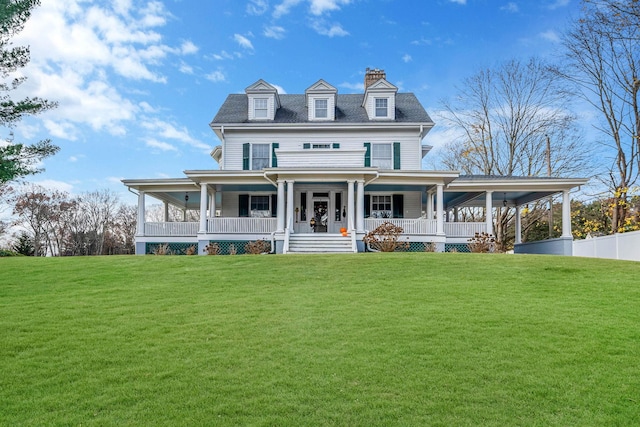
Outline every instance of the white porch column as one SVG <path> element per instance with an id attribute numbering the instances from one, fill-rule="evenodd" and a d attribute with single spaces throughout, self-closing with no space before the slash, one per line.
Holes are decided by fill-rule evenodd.
<path id="1" fill-rule="evenodd" d="M 515 244 L 520 244 L 522 241 L 522 235 L 521 214 L 521 206 L 517 205 L 516 204 L 515 215 Z"/>
<path id="2" fill-rule="evenodd" d="M 486 233 L 492 235 L 493 235 L 493 208 L 492 195 L 493 191 L 486 191 Z"/>
<path id="3" fill-rule="evenodd" d="M 165 201 L 164 203 L 163 201 L 164 209 L 164 222 L 169 222 L 169 203 Z"/>
<path id="4" fill-rule="evenodd" d="M 348 200 L 347 204 L 348 208 L 348 229 L 353 231 L 354 227 L 354 209 L 355 205 L 354 190 L 354 186 L 355 180 L 347 180 L 348 196 Z"/>
<path id="5" fill-rule="evenodd" d="M 364 180 L 357 180 L 357 192 L 356 215 L 356 232 L 363 232 L 365 227 L 364 226 Z"/>
<path id="6" fill-rule="evenodd" d="M 292 226 L 294 218 L 293 219 L 294 213 L 294 182 L 296 182 L 292 180 L 287 182 L 287 197 L 286 210 L 287 214 L 286 221 L 286 229 Z"/>
<path id="7" fill-rule="evenodd" d="M 139 191 L 138 198 L 138 205 L 137 228 L 137 236 L 144 236 L 145 211 L 145 191 Z"/>
<path id="8" fill-rule="evenodd" d="M 285 228 L 285 182 L 282 180 L 277 180 L 277 232 L 283 232 Z"/>
<path id="9" fill-rule="evenodd" d="M 200 221 L 198 233 L 207 233 L 207 211 L 208 199 L 207 201 L 208 193 L 207 184 L 201 182 L 200 201 Z"/>
<path id="10" fill-rule="evenodd" d="M 216 216 L 216 208 L 217 210 L 216 203 L 216 187 L 214 184 L 211 188 L 209 203 L 209 213 L 208 217 L 212 218 Z"/>
<path id="11" fill-rule="evenodd" d="M 426 215 L 427 219 L 433 219 L 434 213 L 434 201 L 433 196 L 434 196 L 432 191 L 427 191 L 427 202 Z"/>
<path id="12" fill-rule="evenodd" d="M 570 198 L 570 194 L 568 190 L 563 191 L 562 216 L 562 238 L 572 238 L 571 223 L 571 213 Z"/>
<path id="13" fill-rule="evenodd" d="M 444 184 L 437 184 L 436 201 L 436 235 L 445 235 L 444 228 Z"/>

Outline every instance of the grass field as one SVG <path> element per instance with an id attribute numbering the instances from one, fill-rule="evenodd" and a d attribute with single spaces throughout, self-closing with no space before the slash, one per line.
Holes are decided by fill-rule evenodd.
<path id="1" fill-rule="evenodd" d="M 8 426 L 83 425 L 134 425 L 401 426 L 621 426 L 640 425 L 640 263 L 559 257 L 468 254 L 406 253 L 387 254 L 191 257 L 0 258 L 0 424 Z"/>

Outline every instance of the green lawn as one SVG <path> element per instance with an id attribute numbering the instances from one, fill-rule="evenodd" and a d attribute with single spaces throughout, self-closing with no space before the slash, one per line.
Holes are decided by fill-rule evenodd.
<path id="1" fill-rule="evenodd" d="M 397 254 L 171 257 L 0 258 L 0 425 L 126 425 L 173 426 L 177 425 L 352 426 L 621 426 L 640 425 L 640 263 L 578 258 L 450 253 L 405 253 Z"/>

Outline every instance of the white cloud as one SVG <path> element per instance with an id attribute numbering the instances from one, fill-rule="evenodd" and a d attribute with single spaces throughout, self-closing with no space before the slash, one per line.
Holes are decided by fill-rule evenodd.
<path id="1" fill-rule="evenodd" d="M 214 71 L 206 75 L 205 74 L 205 78 L 215 83 L 222 82 L 226 81 L 226 78 L 222 71 L 217 70 L 219 71 Z"/>
<path id="2" fill-rule="evenodd" d="M 194 72 L 193 67 L 182 61 L 179 67 L 179 71 L 184 74 L 188 74 L 190 75 L 194 74 Z"/>
<path id="3" fill-rule="evenodd" d="M 270 38 L 277 39 L 279 40 L 284 38 L 286 31 L 283 27 L 277 26 L 270 26 L 265 28 L 263 33 L 266 37 Z"/>
<path id="4" fill-rule="evenodd" d="M 364 84 L 363 82 L 359 83 L 351 83 L 345 82 L 340 84 L 339 83 L 339 87 L 343 87 L 357 92 L 363 92 L 364 90 Z"/>
<path id="5" fill-rule="evenodd" d="M 421 37 L 420 39 L 411 41 L 411 44 L 414 45 L 421 46 L 425 46 L 432 45 L 432 40 Z"/>
<path id="6" fill-rule="evenodd" d="M 276 6 L 275 6 L 273 14 L 274 19 L 275 18 L 280 18 L 280 17 L 289 13 L 291 8 L 299 4 L 303 0 L 284 0 L 283 2 Z"/>
<path id="7" fill-rule="evenodd" d="M 277 90 L 278 94 L 285 94 L 287 93 L 283 87 L 279 85 L 275 84 L 270 84 Z"/>
<path id="8" fill-rule="evenodd" d="M 237 43 L 242 47 L 249 50 L 253 50 L 254 48 L 250 40 L 246 37 L 236 33 L 233 37 L 236 42 Z"/>
<path id="9" fill-rule="evenodd" d="M 330 37 L 341 37 L 349 35 L 349 32 L 343 29 L 339 23 L 331 24 L 326 23 L 324 20 L 314 20 L 311 22 L 311 26 L 318 34 L 323 35 Z"/>
<path id="10" fill-rule="evenodd" d="M 318 16 L 331 11 L 339 10 L 341 5 L 348 5 L 352 0 L 310 0 L 310 10 L 312 14 Z"/>
<path id="11" fill-rule="evenodd" d="M 402 58 L 403 62 L 408 63 L 412 61 L 412 59 L 411 55 L 407 54 L 403 55 Z"/>
<path id="12" fill-rule="evenodd" d="M 559 43 L 560 41 L 560 36 L 553 30 L 547 30 L 547 31 L 540 33 L 540 37 L 544 39 L 553 43 Z"/>
<path id="13" fill-rule="evenodd" d="M 183 42 L 180 49 L 182 54 L 186 55 L 190 54 L 194 54 L 198 52 L 200 50 L 199 49 L 193 42 L 189 41 L 184 41 L 186 42 Z"/>
<path id="14" fill-rule="evenodd" d="M 508 2 L 508 3 L 501 7 L 500 6 L 500 10 L 503 10 L 508 12 L 515 13 L 519 11 L 519 9 L 518 5 L 514 2 Z"/>
<path id="15" fill-rule="evenodd" d="M 192 137 L 186 128 L 177 128 L 174 124 L 158 119 L 151 119 L 141 122 L 142 127 L 152 132 L 156 136 L 174 140 L 181 142 L 199 149 L 210 150 L 210 146 L 199 141 Z"/>
<path id="16" fill-rule="evenodd" d="M 68 122 L 60 121 L 55 121 L 48 119 L 44 119 L 43 123 L 45 127 L 52 137 L 61 138 L 74 141 L 77 140 L 77 131 L 76 127 L 72 124 Z"/>
<path id="17" fill-rule="evenodd" d="M 260 15 L 264 14 L 267 10 L 268 8 L 268 4 L 267 0 L 250 0 L 246 7 L 247 13 L 248 13 L 252 15 Z"/>
<path id="18" fill-rule="evenodd" d="M 61 181 L 48 179 L 46 180 L 36 181 L 32 183 L 37 185 L 49 190 L 55 190 L 71 194 L 73 191 L 73 185 L 69 183 Z"/>
<path id="19" fill-rule="evenodd" d="M 153 138 L 148 138 L 150 139 L 146 139 L 145 144 L 149 147 L 158 149 L 162 151 L 178 151 L 176 147 L 168 143 L 159 141 Z"/>
<path id="20" fill-rule="evenodd" d="M 466 0 L 449 0 L 450 2 L 459 4 L 464 5 L 466 5 Z"/>

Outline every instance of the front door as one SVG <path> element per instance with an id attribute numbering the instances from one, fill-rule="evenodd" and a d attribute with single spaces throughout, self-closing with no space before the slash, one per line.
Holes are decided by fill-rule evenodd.
<path id="1" fill-rule="evenodd" d="M 313 220 L 314 225 L 313 226 L 314 232 L 322 232 L 326 233 L 328 228 L 329 219 L 328 200 L 313 200 Z"/>

